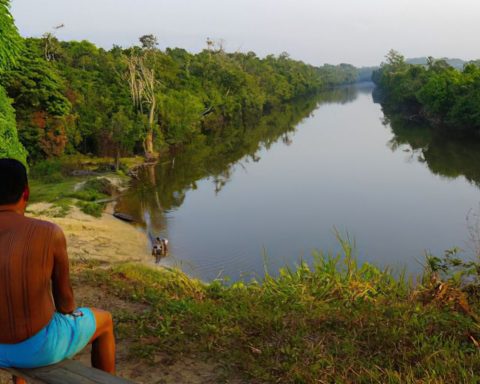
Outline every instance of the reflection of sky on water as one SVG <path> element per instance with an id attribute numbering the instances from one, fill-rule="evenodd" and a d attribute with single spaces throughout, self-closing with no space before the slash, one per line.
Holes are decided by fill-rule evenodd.
<path id="1" fill-rule="evenodd" d="M 477 207 L 479 200 L 478 188 L 461 178 L 449 179 L 432 174 L 425 164 L 412 159 L 411 153 L 404 152 L 404 144 L 392 152 L 391 145 L 392 133 L 382 125 L 382 113 L 379 105 L 372 102 L 371 89 L 363 89 L 348 104 L 334 103 L 322 104 L 289 135 L 289 145 L 280 139 L 267 150 L 264 146 L 254 155 L 262 160 L 255 162 L 247 155 L 229 169 L 227 181 L 217 193 L 213 176 L 194 181 L 196 189 L 186 189 L 181 206 L 163 213 L 154 211 L 151 228 L 169 238 L 172 256 L 164 261 L 169 264 L 177 262 L 188 272 L 205 279 L 211 279 L 221 275 L 236 278 L 243 274 L 263 275 L 265 263 L 272 273 L 285 264 L 292 265 L 301 258 L 311 260 L 311 250 L 316 249 L 338 251 L 339 247 L 333 232 L 334 227 L 343 232 L 347 231 L 357 242 L 360 260 L 400 268 L 405 265 L 411 271 L 419 271 L 425 249 L 437 254 L 453 246 L 464 247 L 468 236 L 465 217 L 469 210 Z"/>

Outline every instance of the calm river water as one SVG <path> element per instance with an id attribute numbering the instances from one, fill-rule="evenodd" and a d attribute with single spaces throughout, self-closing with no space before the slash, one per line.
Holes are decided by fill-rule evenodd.
<path id="1" fill-rule="evenodd" d="M 355 239 L 359 260 L 399 270 L 404 267 L 414 273 L 421 270 L 426 251 L 439 255 L 446 249 L 456 246 L 465 249 L 467 255 L 472 253 L 470 237 L 478 215 L 480 170 L 480 146 L 478 142 L 451 140 L 434 136 L 429 129 L 393 120 L 387 122 L 380 105 L 373 102 L 371 85 L 338 89 L 322 95 L 316 100 L 298 102 L 242 128 L 227 129 L 147 170 L 119 204 L 118 209 L 135 216 L 149 235 L 167 237 L 170 242 L 170 255 L 162 260 L 162 264 L 179 266 L 188 273 L 206 280 L 228 276 L 234 280 L 263 275 L 266 267 L 272 274 L 284 265 L 294 265 L 301 259 L 309 261 L 313 249 L 336 252 L 340 249 L 333 228 Z"/>

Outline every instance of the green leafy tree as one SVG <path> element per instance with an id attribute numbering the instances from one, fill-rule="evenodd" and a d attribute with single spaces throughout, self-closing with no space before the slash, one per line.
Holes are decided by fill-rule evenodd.
<path id="1" fill-rule="evenodd" d="M 473 63 L 465 65 L 462 71 L 450 66 L 446 60 L 437 60 L 431 57 L 427 58 L 426 65 L 414 65 L 405 63 L 403 56 L 391 50 L 387 56 L 387 62 L 382 64 L 381 68 L 375 72 L 373 78 L 379 87 L 383 107 L 388 113 L 399 112 L 411 119 L 426 120 L 435 127 L 440 127 L 445 130 L 463 135 L 467 132 L 480 134 L 480 69 Z"/>
<path id="2" fill-rule="evenodd" d="M 32 159 L 43 157 L 62 155 L 67 144 L 65 116 L 69 114 L 71 105 L 64 94 L 63 79 L 54 66 L 42 57 L 38 57 L 34 49 L 30 49 L 31 42 L 27 42 L 26 47 L 22 55 L 18 60 L 18 66 L 7 71 L 0 75 L 0 80 L 5 87 L 10 97 L 14 98 L 14 106 L 17 111 L 17 123 L 19 135 L 22 142 L 28 150 Z"/>
<path id="3" fill-rule="evenodd" d="M 136 130 L 137 126 L 127 114 L 124 107 L 121 107 L 118 111 L 113 114 L 111 124 L 110 139 L 114 144 L 114 153 L 116 170 L 119 170 L 121 152 L 131 153 L 135 145 L 136 140 L 138 137 Z"/>
<path id="4" fill-rule="evenodd" d="M 0 86 L 0 158 L 13 158 L 18 160 L 25 164 L 26 164 L 26 157 L 27 153 L 26 151 L 19 141 L 18 138 L 15 126 L 15 115 L 14 110 L 6 94 L 4 89 Z"/>
<path id="5" fill-rule="evenodd" d="M 7 157 L 14 158 L 26 164 L 26 151 L 19 141 L 16 129 L 15 114 L 10 101 L 4 89 L 0 85 L 0 157 Z M 13 19 L 9 11 L 9 0 L 0 0 L 0 74 L 15 65 L 22 47 L 22 41 L 14 24 Z"/>
<path id="6" fill-rule="evenodd" d="M 155 35 L 145 35 L 140 38 L 141 45 L 125 49 L 117 46 L 107 51 L 87 41 L 60 42 L 53 35 L 48 38 L 49 61 L 45 59 L 45 39 L 26 38 L 26 50 L 18 60 L 22 69 L 12 68 L 0 75 L 0 81 L 6 86 L 17 113 L 17 124 L 21 140 L 29 148 L 31 160 L 66 153 L 80 152 L 106 156 L 144 152 L 148 157 L 167 146 L 182 146 L 204 141 L 232 125 L 238 128 L 247 125 L 267 112 L 301 97 L 313 95 L 324 88 L 351 82 L 357 77 L 358 71 L 348 64 L 328 65 L 318 68 L 293 59 L 287 53 L 260 58 L 253 53 L 226 53 L 223 43 L 209 40 L 207 49 L 195 55 L 179 48 L 158 50 Z"/>
<path id="7" fill-rule="evenodd" d="M 13 66 L 19 56 L 23 46 L 21 37 L 19 35 L 12 16 L 9 10 L 10 4 L 10 0 L 0 0 L 0 71 Z"/>
<path id="8" fill-rule="evenodd" d="M 175 145 L 192 142 L 193 138 L 200 133 L 200 119 L 203 109 L 203 104 L 199 98 L 186 91 L 172 91 L 161 97 L 160 119 L 165 126 L 164 130 L 166 136 L 165 140 L 170 145 Z"/>

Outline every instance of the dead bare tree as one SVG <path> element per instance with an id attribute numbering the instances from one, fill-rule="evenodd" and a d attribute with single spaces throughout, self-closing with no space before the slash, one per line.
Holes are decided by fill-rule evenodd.
<path id="1" fill-rule="evenodd" d="M 146 65 L 144 56 L 133 55 L 127 58 L 127 63 L 128 71 L 127 76 L 129 84 L 132 101 L 136 109 L 142 114 L 144 113 L 144 106 L 148 107 L 148 126 L 146 136 L 144 142 L 144 148 L 146 158 L 151 158 L 155 156 L 155 153 L 153 143 L 153 133 L 155 126 L 155 116 L 157 108 L 156 96 L 157 82 L 155 78 L 155 71 Z"/>
<path id="2" fill-rule="evenodd" d="M 49 32 L 44 33 L 42 36 L 44 40 L 44 56 L 47 61 L 50 61 L 55 60 L 55 48 L 54 46 L 55 32 L 60 29 L 66 27 L 63 23 L 54 27 L 53 28 L 54 32 L 53 33 Z"/>

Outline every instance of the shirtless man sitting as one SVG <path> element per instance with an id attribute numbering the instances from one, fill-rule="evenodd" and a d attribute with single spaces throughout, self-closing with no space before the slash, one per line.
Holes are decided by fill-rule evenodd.
<path id="1" fill-rule="evenodd" d="M 115 370 L 115 344 L 112 318 L 109 312 L 93 308 L 76 308 L 69 273 L 69 264 L 65 237 L 61 229 L 53 223 L 25 217 L 24 214 L 29 196 L 29 190 L 26 169 L 19 161 L 0 158 L 0 367 L 31 368 L 53 364 L 76 354 L 88 344 L 92 344 L 92 366 L 113 374 Z M 24 379 L 14 378 L 15 383 L 25 383 Z"/>

